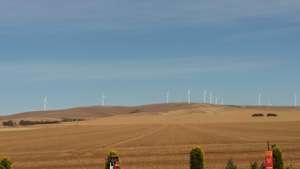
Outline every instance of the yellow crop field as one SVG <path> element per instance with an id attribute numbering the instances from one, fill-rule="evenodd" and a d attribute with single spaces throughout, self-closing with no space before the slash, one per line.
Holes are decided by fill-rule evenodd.
<path id="1" fill-rule="evenodd" d="M 220 169 L 224 167 L 228 159 L 232 158 L 241 168 L 248 168 L 250 162 L 255 160 L 259 162 L 263 161 L 267 141 L 278 144 L 283 151 L 283 158 L 287 164 L 293 164 L 294 167 L 300 168 L 300 122 L 296 119 L 300 117 L 295 115 L 298 111 L 290 113 L 296 117 L 294 121 L 286 119 L 268 119 L 265 117 L 261 119 L 253 120 L 252 117 L 247 118 L 243 115 L 253 111 L 246 109 L 241 112 L 231 109 L 227 112 L 225 111 L 201 113 L 197 113 L 196 109 L 191 110 L 175 110 L 167 112 L 151 113 L 125 114 L 93 119 L 77 123 L 70 123 L 50 125 L 41 125 L 30 127 L 4 128 L 0 128 L 0 154 L 7 156 L 13 160 L 15 169 L 93 169 L 104 168 L 104 162 L 106 153 L 110 150 L 116 150 L 120 153 L 121 164 L 122 168 L 129 169 L 186 169 L 189 165 L 189 152 L 194 146 L 199 145 L 203 147 L 206 153 L 206 165 L 208 169 Z M 241 121 L 232 120 L 234 115 L 240 117 Z M 228 114 L 227 119 L 221 117 L 225 117 L 223 113 Z"/>

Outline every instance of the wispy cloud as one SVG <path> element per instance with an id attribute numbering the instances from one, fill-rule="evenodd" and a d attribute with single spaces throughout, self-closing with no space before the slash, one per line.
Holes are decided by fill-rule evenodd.
<path id="1" fill-rule="evenodd" d="M 215 0 L 206 0 L 202 1 L 190 0 L 153 0 L 149 1 L 143 0 L 113 0 L 107 1 L 103 0 L 97 1 L 65 0 L 44 0 L 12 1 L 6 0 L 0 2 L 0 20 L 2 26 L 9 25 L 35 25 L 39 27 L 43 24 L 47 27 L 54 26 L 64 27 L 66 24 L 79 27 L 87 27 L 91 29 L 125 29 L 142 26 L 153 26 L 176 23 L 184 24 L 215 23 L 221 23 L 230 22 L 253 17 L 255 18 L 282 17 L 286 20 L 295 20 L 299 14 L 300 5 L 300 1 L 296 0 L 273 1 L 267 0 L 254 0 L 250 1 L 230 0 L 223 1 Z"/>
<path id="2" fill-rule="evenodd" d="M 218 73 L 258 71 L 262 69 L 273 67 L 276 63 L 271 61 L 266 62 L 262 61 L 250 61 L 228 60 L 205 60 L 195 57 L 187 59 L 183 58 L 163 59 L 155 61 L 139 60 L 141 61 L 127 61 L 115 63 L 108 63 L 110 62 L 102 63 L 97 62 L 95 63 L 10 63 L 1 63 L 0 70 L 2 79 L 13 80 L 64 80 L 86 80 L 109 79 L 131 79 L 150 78 L 173 77 L 182 77 L 180 76 L 208 73 Z"/>

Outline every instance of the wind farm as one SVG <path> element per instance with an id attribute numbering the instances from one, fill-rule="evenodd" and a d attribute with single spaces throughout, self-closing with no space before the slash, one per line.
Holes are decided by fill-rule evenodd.
<path id="1" fill-rule="evenodd" d="M 121 155 L 122 167 L 134 169 L 143 168 L 163 168 L 178 169 L 187 168 L 189 163 L 187 158 L 189 149 L 196 145 L 201 144 L 207 153 L 207 161 L 206 168 L 210 169 L 223 167 L 228 158 L 234 158 L 238 166 L 246 168 L 249 164 L 248 160 L 259 160 L 263 158 L 262 150 L 265 146 L 266 140 L 280 144 L 285 154 L 285 160 L 292 163 L 294 167 L 300 167 L 300 141 L 298 137 L 300 130 L 300 107 L 290 106 L 275 106 L 263 105 L 259 100 L 257 105 L 248 106 L 226 105 L 220 104 L 212 98 L 218 98 L 210 92 L 209 96 L 203 91 L 203 103 L 195 103 L 192 99 L 192 91 L 188 89 L 185 101 L 178 103 L 169 102 L 170 92 L 166 93 L 165 103 L 136 106 L 112 106 L 104 103 L 103 93 L 101 105 L 81 107 L 58 110 L 48 110 L 44 104 L 49 102 L 45 96 L 42 111 L 18 113 L 1 117 L 0 121 L 11 120 L 15 121 L 28 120 L 57 121 L 63 119 L 85 119 L 78 122 L 33 125 L 10 127 L 0 127 L 0 134 L 6 137 L 0 137 L 0 151 L 14 160 L 14 168 L 19 169 L 59 168 L 66 169 L 71 167 L 75 169 L 85 168 L 95 169 L 103 166 L 106 152 L 115 148 Z M 253 117 L 254 113 L 262 113 L 264 117 Z M 267 117 L 271 113 L 276 114 L 276 117 Z"/>
<path id="2" fill-rule="evenodd" d="M 217 1 L 205 0 L 107 0 L 84 1 L 80 0 L 35 0 L 17 1 L 5 0 L 0 3 L 0 169 L 300 169 L 300 80 L 299 76 L 300 50 L 300 0 L 271 0 L 267 1 L 255 0 L 242 1 L 234 0 Z"/>
<path id="3" fill-rule="evenodd" d="M 0 135 L 6 137 L 0 137 L 0 151 L 14 160 L 14 169 L 37 169 L 44 168 L 79 169 L 83 168 L 96 169 L 104 165 L 104 160 L 107 152 L 111 150 L 118 150 L 122 158 L 121 163 L 122 167 L 133 169 L 144 168 L 152 169 L 157 168 L 181 169 L 189 167 L 188 151 L 199 144 L 204 147 L 207 156 L 206 169 L 222 168 L 229 158 L 235 159 L 235 163 L 242 168 L 247 168 L 250 160 L 261 162 L 264 157 L 263 151 L 267 141 L 281 145 L 286 163 L 296 168 L 300 167 L 300 140 L 298 136 L 300 129 L 300 108 L 297 104 L 297 94 L 294 93 L 289 105 L 272 105 L 267 94 L 259 93 L 257 98 L 252 105 L 244 105 L 224 104 L 224 97 L 211 90 L 205 90 L 198 92 L 187 88 L 182 101 L 175 102 L 171 91 L 167 90 L 161 97 L 162 103 L 149 104 L 132 106 L 120 106 L 112 104 L 113 100 L 107 101 L 107 96 L 102 92 L 101 99 L 97 105 L 76 107 L 63 109 L 51 109 L 51 100 L 45 95 L 40 111 L 23 112 L 0 116 Z"/>

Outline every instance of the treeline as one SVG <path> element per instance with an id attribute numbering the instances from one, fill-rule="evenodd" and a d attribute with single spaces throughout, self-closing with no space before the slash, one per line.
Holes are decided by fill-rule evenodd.
<path id="1" fill-rule="evenodd" d="M 60 120 L 21 120 L 18 122 L 12 120 L 4 121 L 2 123 L 3 126 L 12 127 L 14 127 L 18 125 L 23 126 L 35 125 L 50 124 L 55 124 L 67 122 L 75 122 L 84 121 L 85 119 L 68 118 L 64 118 Z"/>
<path id="2" fill-rule="evenodd" d="M 205 161 L 205 154 L 204 150 L 200 147 L 194 147 L 190 152 L 190 169 L 204 169 L 206 168 Z M 272 169 L 297 169 L 290 165 L 285 166 L 283 159 L 282 153 L 279 147 L 275 144 L 273 144 L 271 150 L 273 155 L 271 156 L 273 164 L 273 165 Z M 114 168 L 121 169 L 120 164 L 120 159 L 119 154 L 115 151 L 110 151 L 107 156 L 105 162 L 105 169 L 108 169 L 112 167 Z M 0 157 L 0 169 L 11 169 L 12 167 L 12 163 L 9 159 Z M 267 165 L 263 162 L 259 165 L 256 161 L 254 162 L 250 162 L 249 169 L 267 169 Z M 233 159 L 229 159 L 226 164 L 225 169 L 239 169 L 239 167 L 235 164 Z"/>
<path id="3" fill-rule="evenodd" d="M 262 113 L 256 113 L 251 115 L 253 116 L 251 117 L 263 117 L 266 115 Z M 278 115 L 274 113 L 267 113 L 266 116 L 269 117 L 277 117 Z"/>
<path id="4" fill-rule="evenodd" d="M 17 123 L 11 120 L 7 121 L 2 122 L 3 127 L 4 126 L 8 126 L 12 127 L 17 125 Z"/>
<path id="5" fill-rule="evenodd" d="M 64 118 L 60 121 L 63 122 L 76 122 L 85 121 L 85 119 L 75 118 Z"/>
<path id="6" fill-rule="evenodd" d="M 62 122 L 60 121 L 49 121 L 45 120 L 37 121 L 25 120 L 21 120 L 19 123 L 19 125 L 24 126 L 29 125 L 33 125 L 48 124 L 56 124 Z"/>
<path id="7" fill-rule="evenodd" d="M 195 147 L 190 153 L 190 169 L 205 169 L 205 162 L 204 164 L 205 158 L 205 154 L 202 148 L 198 147 Z M 295 169 L 291 164 L 286 166 L 284 166 L 284 163 L 281 150 L 280 149 L 276 144 L 273 144 L 271 149 L 272 153 L 272 157 L 271 158 L 273 157 L 272 161 L 273 163 L 273 168 L 271 169 Z M 255 162 L 250 162 L 249 169 L 267 169 L 267 167 L 265 163 L 264 162 L 259 165 L 258 162 L 254 161 Z M 229 159 L 226 164 L 225 169 L 239 169 L 239 167 L 234 163 L 233 159 Z"/>
<path id="8" fill-rule="evenodd" d="M 189 169 L 204 169 L 206 168 L 205 159 L 205 154 L 204 150 L 200 147 L 194 147 L 190 152 L 190 162 L 189 160 L 190 165 Z M 273 155 L 272 156 L 273 168 L 271 169 L 297 169 L 290 165 L 284 166 L 284 163 L 281 150 L 280 149 L 276 144 L 273 144 L 271 150 Z M 115 151 L 110 151 L 107 156 L 105 162 L 105 169 L 108 169 L 112 167 L 115 168 L 120 169 L 120 159 L 119 154 Z M 268 165 L 263 162 L 259 164 L 259 163 L 255 161 L 249 163 L 249 169 L 267 169 Z M 228 169 L 241 169 L 235 163 L 233 159 L 229 159 L 227 162 L 226 166 L 223 168 Z"/>

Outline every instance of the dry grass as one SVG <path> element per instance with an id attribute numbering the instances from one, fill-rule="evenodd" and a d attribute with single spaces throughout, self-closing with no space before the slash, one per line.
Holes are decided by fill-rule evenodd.
<path id="1" fill-rule="evenodd" d="M 296 168 L 300 168 L 300 123 L 298 109 L 279 109 L 222 107 L 209 106 L 205 109 L 197 107 L 165 111 L 154 113 L 121 114 L 78 123 L 59 125 L 34 126 L 28 129 L 0 129 L 0 154 L 8 156 L 14 160 L 14 169 L 96 169 L 103 168 L 105 155 L 110 149 L 117 149 L 121 156 L 122 167 L 126 169 L 138 169 L 142 168 L 149 169 L 188 169 L 188 153 L 194 145 L 202 145 L 206 152 L 206 163 L 208 169 L 222 169 L 229 158 L 233 158 L 242 169 L 248 168 L 249 162 L 255 160 L 262 161 L 267 140 L 279 144 L 283 151 L 285 161 L 293 163 Z M 275 119 L 262 118 L 258 119 L 253 119 L 250 114 L 257 113 L 278 113 L 279 117 Z"/>

